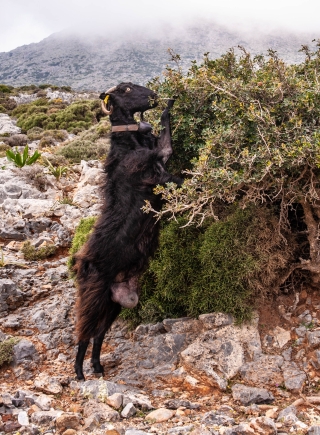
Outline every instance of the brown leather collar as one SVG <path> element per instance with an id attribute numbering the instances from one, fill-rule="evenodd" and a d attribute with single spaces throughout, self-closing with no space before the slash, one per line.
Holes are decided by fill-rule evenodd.
<path id="1" fill-rule="evenodd" d="M 112 126 L 112 132 L 123 132 L 134 131 L 138 131 L 139 127 L 139 125 L 137 124 L 130 124 L 126 125 Z"/>

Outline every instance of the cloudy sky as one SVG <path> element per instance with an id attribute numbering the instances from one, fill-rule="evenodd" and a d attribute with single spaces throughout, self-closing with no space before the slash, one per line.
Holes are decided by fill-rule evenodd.
<path id="1" fill-rule="evenodd" d="M 92 32 L 119 33 L 138 28 L 150 31 L 167 22 L 177 27 L 203 19 L 211 19 L 221 24 L 226 24 L 232 27 L 242 27 L 246 29 L 258 28 L 270 32 L 280 29 L 284 29 L 296 32 L 320 32 L 320 0 L 166 0 L 35 0 L 1 0 L 0 48 L 0 52 L 9 51 L 19 46 L 39 41 L 53 33 L 64 30 L 73 29 L 83 34 Z"/>

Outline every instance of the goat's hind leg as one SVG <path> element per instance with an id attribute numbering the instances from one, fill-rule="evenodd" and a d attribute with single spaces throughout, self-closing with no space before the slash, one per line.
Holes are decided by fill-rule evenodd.
<path id="1" fill-rule="evenodd" d="M 83 367 L 83 363 L 87 348 L 88 348 L 89 342 L 90 341 L 80 341 L 78 345 L 78 349 L 75 364 L 74 366 L 76 374 L 78 380 L 84 380 Z"/>
<path id="2" fill-rule="evenodd" d="M 157 147 L 159 154 L 162 158 L 163 163 L 166 163 L 170 157 L 172 153 L 171 133 L 170 126 L 170 110 L 173 106 L 175 99 L 169 99 L 166 107 L 161 116 L 161 123 L 162 129 L 158 141 Z"/>
<path id="3" fill-rule="evenodd" d="M 105 334 L 106 330 L 104 332 L 95 337 L 93 343 L 91 362 L 93 369 L 94 373 L 99 373 L 104 374 L 104 369 L 100 362 L 100 357 L 101 349 Z"/>

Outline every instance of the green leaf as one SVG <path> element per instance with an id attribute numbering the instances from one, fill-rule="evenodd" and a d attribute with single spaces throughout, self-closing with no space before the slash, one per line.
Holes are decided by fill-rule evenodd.
<path id="1" fill-rule="evenodd" d="M 32 156 L 28 158 L 27 162 L 26 160 L 26 165 L 30 165 L 36 161 L 41 155 L 37 150 L 36 150 Z"/>
<path id="2" fill-rule="evenodd" d="M 28 158 L 28 145 L 26 145 L 24 149 L 22 157 L 22 162 L 24 166 Z"/>

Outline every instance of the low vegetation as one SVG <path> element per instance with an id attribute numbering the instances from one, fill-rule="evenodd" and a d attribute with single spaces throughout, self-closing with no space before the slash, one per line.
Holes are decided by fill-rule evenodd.
<path id="1" fill-rule="evenodd" d="M 37 248 L 32 245 L 30 241 L 26 241 L 23 245 L 21 252 L 23 253 L 25 260 L 30 261 L 36 261 L 45 259 L 55 254 L 57 249 L 55 245 L 51 244 L 49 244 L 45 246 Z"/>
<path id="2" fill-rule="evenodd" d="M 72 273 L 72 268 L 74 264 L 73 256 L 75 255 L 87 240 L 92 230 L 96 220 L 96 217 L 89 217 L 81 219 L 81 220 L 76 230 L 73 238 L 71 247 L 69 253 L 70 254 L 68 262 L 68 266 L 71 273 Z"/>
<path id="3" fill-rule="evenodd" d="M 13 349 L 15 345 L 19 342 L 19 339 L 15 337 L 11 337 L 4 340 L 0 342 L 0 367 L 6 363 L 10 363 L 12 361 L 13 357 Z"/>
<path id="4" fill-rule="evenodd" d="M 37 161 L 40 158 L 41 154 L 36 150 L 30 157 L 29 154 L 29 149 L 27 144 L 22 152 L 17 151 L 13 152 L 10 148 L 6 152 L 7 159 L 12 162 L 18 167 L 21 168 L 26 165 L 31 165 Z"/>

